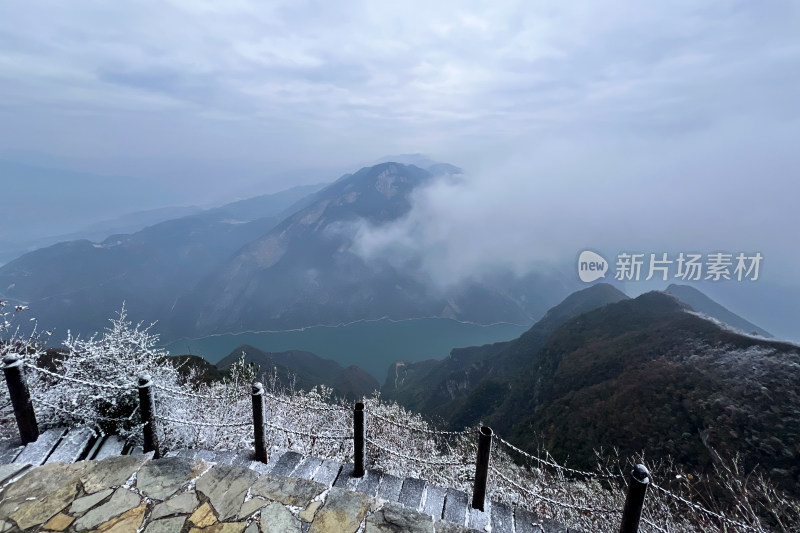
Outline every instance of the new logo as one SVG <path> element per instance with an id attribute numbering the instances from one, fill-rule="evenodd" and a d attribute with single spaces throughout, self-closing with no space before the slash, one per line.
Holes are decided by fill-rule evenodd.
<path id="1" fill-rule="evenodd" d="M 578 261 L 578 273 L 581 281 L 588 283 L 604 277 L 608 269 L 608 263 L 603 257 L 596 253 L 588 250 L 581 252 Z"/>

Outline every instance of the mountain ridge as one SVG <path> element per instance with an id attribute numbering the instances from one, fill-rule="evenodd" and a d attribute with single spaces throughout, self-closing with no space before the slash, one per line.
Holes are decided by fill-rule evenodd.
<path id="1" fill-rule="evenodd" d="M 322 358 L 311 352 L 299 350 L 293 350 L 278 352 L 267 352 L 246 344 L 239 346 L 214 366 L 222 370 L 227 369 L 244 355 L 244 364 L 253 363 L 260 366 L 260 370 L 269 380 L 273 367 L 275 371 L 274 378 L 277 385 L 305 390 L 321 385 L 330 386 L 335 394 L 351 401 L 355 401 L 370 395 L 379 388 L 379 383 L 368 373 L 356 365 L 344 367 L 334 360 Z"/>

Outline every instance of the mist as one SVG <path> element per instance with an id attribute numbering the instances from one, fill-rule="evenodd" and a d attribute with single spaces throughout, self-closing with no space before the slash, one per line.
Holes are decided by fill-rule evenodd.
<path id="1" fill-rule="evenodd" d="M 758 124 L 729 124 L 671 139 L 604 139 L 597 135 L 546 140 L 536 144 L 528 153 L 518 152 L 501 164 L 436 181 L 414 193 L 411 213 L 395 223 L 379 227 L 359 224 L 354 250 L 367 259 L 387 259 L 403 267 L 416 266 L 442 286 L 507 268 L 519 274 L 542 268 L 571 268 L 582 249 L 596 250 L 612 261 L 617 253 L 737 252 L 761 252 L 764 257 L 763 280 L 795 283 L 794 266 L 800 258 L 800 253 L 787 237 L 798 225 L 792 210 L 800 189 L 795 177 L 800 169 L 794 158 L 794 141 L 800 132 L 796 126 L 761 131 L 755 139 L 751 132 Z"/>

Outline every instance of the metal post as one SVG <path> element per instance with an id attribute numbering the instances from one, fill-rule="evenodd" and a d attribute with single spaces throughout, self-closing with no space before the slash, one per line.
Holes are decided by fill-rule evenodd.
<path id="1" fill-rule="evenodd" d="M 143 373 L 138 376 L 138 388 L 141 418 L 144 425 L 143 431 L 144 435 L 143 451 L 146 453 L 152 451 L 154 452 L 154 458 L 161 458 L 158 446 L 158 442 L 155 430 L 155 422 L 154 417 L 155 411 L 154 400 L 152 392 L 152 383 L 150 374 Z"/>
<path id="2" fill-rule="evenodd" d="M 493 433 L 491 428 L 482 425 L 479 432 L 475 479 L 472 502 L 472 508 L 484 511 L 484 506 L 488 476 L 488 472 L 491 448 L 491 442 Z"/>
<path id="3" fill-rule="evenodd" d="M 354 413 L 354 464 L 353 477 L 363 477 L 365 473 L 364 463 L 365 457 L 365 444 L 364 421 L 364 404 L 360 402 L 355 404 Z"/>
<path id="4" fill-rule="evenodd" d="M 631 473 L 629 485 L 620 529 L 620 533 L 637 533 L 644 501 L 646 490 L 649 483 L 649 473 L 645 466 L 641 464 L 637 464 Z"/>
<path id="5" fill-rule="evenodd" d="M 29 392 L 22 369 L 23 362 L 18 354 L 7 354 L 3 359 L 3 369 L 19 431 L 22 443 L 26 444 L 36 441 L 39 435 L 39 430 Z"/>
<path id="6" fill-rule="evenodd" d="M 266 441 L 264 421 L 264 389 L 263 384 L 259 382 L 255 382 L 252 386 L 252 396 L 253 416 L 254 430 L 255 452 L 255 460 L 266 464 L 268 460 L 266 449 Z"/>

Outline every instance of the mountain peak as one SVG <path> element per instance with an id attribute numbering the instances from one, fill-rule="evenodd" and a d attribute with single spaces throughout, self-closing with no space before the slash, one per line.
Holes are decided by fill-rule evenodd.
<path id="1" fill-rule="evenodd" d="M 416 154 L 402 154 L 385 156 L 375 161 L 372 165 L 378 165 L 384 163 L 392 162 L 407 165 L 412 165 L 425 170 L 436 176 L 448 174 L 452 175 L 457 174 L 462 174 L 463 170 L 457 166 L 447 163 L 438 162 L 423 154 L 418 153 Z"/>
<path id="2" fill-rule="evenodd" d="M 734 313 L 715 301 L 699 290 L 689 285 L 670 284 L 664 292 L 675 297 L 689 305 L 694 311 L 714 318 L 735 329 L 746 333 L 759 335 L 768 338 L 772 338 L 771 334 L 740 316 Z"/>

